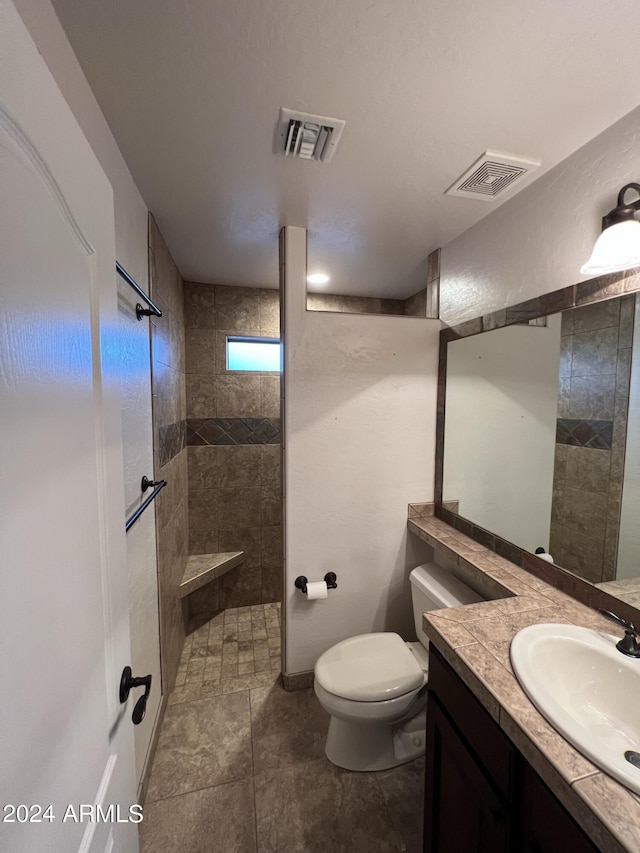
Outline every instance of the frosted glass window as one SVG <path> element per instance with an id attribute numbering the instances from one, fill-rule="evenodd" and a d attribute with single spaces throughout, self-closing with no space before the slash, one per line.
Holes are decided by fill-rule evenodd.
<path id="1" fill-rule="evenodd" d="M 227 338 L 227 369 L 241 371 L 281 371 L 281 344 L 278 339 L 266 338 L 232 337 Z"/>

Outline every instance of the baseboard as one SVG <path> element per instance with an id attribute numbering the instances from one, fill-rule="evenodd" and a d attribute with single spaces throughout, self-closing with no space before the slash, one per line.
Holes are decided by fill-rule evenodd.
<path id="1" fill-rule="evenodd" d="M 161 699 L 155 721 L 152 735 L 146 757 L 145 764 L 141 780 L 138 786 L 137 795 L 138 796 L 137 803 L 143 806 L 146 798 L 153 761 L 158 743 L 161 729 L 168 702 L 168 695 L 164 694 Z"/>
<path id="2" fill-rule="evenodd" d="M 289 675 L 289 674 L 282 673 L 283 686 L 285 690 L 291 692 L 297 690 L 308 688 L 313 686 L 314 678 L 314 672 L 312 670 Z"/>

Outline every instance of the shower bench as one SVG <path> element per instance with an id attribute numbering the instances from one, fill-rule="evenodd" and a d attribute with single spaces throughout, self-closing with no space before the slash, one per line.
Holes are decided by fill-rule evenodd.
<path id="1" fill-rule="evenodd" d="M 180 586 L 180 597 L 183 598 L 212 581 L 220 577 L 243 562 L 245 555 L 245 551 L 192 555 L 188 557 L 186 568 Z"/>

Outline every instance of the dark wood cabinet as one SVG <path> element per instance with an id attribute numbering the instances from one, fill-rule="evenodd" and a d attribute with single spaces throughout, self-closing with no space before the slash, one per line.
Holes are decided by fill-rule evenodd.
<path id="1" fill-rule="evenodd" d="M 521 844 L 517 849 L 523 853 L 589 853 L 597 853 L 598 849 L 588 838 L 536 773 L 523 761 L 522 796 L 520 801 L 521 829 L 520 833 Z"/>
<path id="2" fill-rule="evenodd" d="M 505 853 L 509 850 L 510 815 L 480 765 L 478 765 L 436 701 L 429 703 L 427 723 L 428 760 L 431 772 L 427 776 L 426 801 L 429 813 L 425 816 L 425 850 L 441 853 Z"/>
<path id="3" fill-rule="evenodd" d="M 430 649 L 429 700 L 427 715 L 424 853 L 576 853 L 597 853 L 598 850 L 504 734 L 481 704 L 436 650 Z"/>

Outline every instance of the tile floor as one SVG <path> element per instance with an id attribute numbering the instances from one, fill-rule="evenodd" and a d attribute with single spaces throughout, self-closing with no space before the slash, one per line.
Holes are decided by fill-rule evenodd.
<path id="1" fill-rule="evenodd" d="M 328 718 L 310 689 L 288 693 L 281 687 L 279 605 L 268 604 L 228 610 L 196 626 L 186 643 L 176 688 L 170 697 L 151 774 L 140 837 L 142 853 L 331 853 L 420 853 L 424 763 L 422 759 L 389 771 L 373 773 L 351 773 L 332 766 L 323 755 Z"/>

